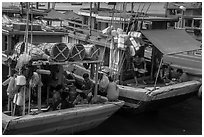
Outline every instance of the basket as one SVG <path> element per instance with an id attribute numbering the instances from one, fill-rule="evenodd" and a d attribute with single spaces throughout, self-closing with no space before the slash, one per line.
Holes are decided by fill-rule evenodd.
<path id="1" fill-rule="evenodd" d="M 90 60 L 98 60 L 100 52 L 99 48 L 98 47 L 97 49 L 95 45 L 87 44 L 88 45 L 84 45 L 85 51 L 85 58 L 83 59 Z"/>
<path id="2" fill-rule="evenodd" d="M 51 56 L 52 59 L 57 62 L 63 62 L 68 60 L 69 58 L 70 50 L 68 46 L 66 45 L 68 44 L 62 43 L 41 43 L 43 44 L 39 44 L 38 47 L 39 48 L 43 51 L 48 55 Z"/>
<path id="3" fill-rule="evenodd" d="M 74 44 L 71 49 L 70 58 L 71 61 L 82 61 L 84 59 L 85 55 L 85 49 L 83 45 L 81 44 Z"/>
<path id="4" fill-rule="evenodd" d="M 69 58 L 70 51 L 68 47 L 65 43 L 58 43 L 56 44 L 52 47 L 51 56 L 52 57 L 54 61 L 61 62 L 67 61 Z"/>

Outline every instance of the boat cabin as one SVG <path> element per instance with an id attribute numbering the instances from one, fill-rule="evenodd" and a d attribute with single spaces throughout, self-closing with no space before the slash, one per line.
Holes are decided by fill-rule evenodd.
<path id="1" fill-rule="evenodd" d="M 200 66 L 201 68 L 201 64 L 200 63 L 198 68 L 198 64 L 186 64 L 185 61 L 181 62 L 180 61 L 179 59 L 171 60 L 169 56 L 173 56 L 181 53 L 187 51 L 191 51 L 200 49 L 201 43 L 197 41 L 190 36 L 184 31 L 186 30 L 180 30 L 171 29 L 167 30 L 142 30 L 141 33 L 142 34 L 140 42 L 140 46 L 139 50 L 136 50 L 134 57 L 131 49 L 128 49 L 128 50 L 132 52 L 127 52 L 126 48 L 126 56 L 124 56 L 124 64 L 120 64 L 121 61 L 119 61 L 119 68 L 122 67 L 119 78 L 120 80 L 120 84 L 129 85 L 133 84 L 134 85 L 135 85 L 135 81 L 134 76 L 136 75 L 135 72 L 132 62 L 134 62 L 134 58 L 138 55 L 143 58 L 145 59 L 146 65 L 146 71 L 142 72 L 138 72 L 141 73 L 137 78 L 137 79 L 146 81 L 145 84 L 140 81 L 141 85 L 146 86 L 152 85 L 153 83 L 156 84 L 161 84 L 161 83 L 165 84 L 166 83 L 162 80 L 164 79 L 159 79 L 160 75 L 164 75 L 166 72 L 170 73 L 169 69 L 173 70 L 174 68 L 175 72 L 177 68 L 183 69 L 183 72 L 192 73 L 190 74 L 196 73 L 191 71 L 195 71 L 198 73 L 201 71 Z M 123 57 L 122 54 L 118 56 L 121 57 L 119 60 Z M 160 74 L 160 70 L 161 72 L 162 74 Z"/>

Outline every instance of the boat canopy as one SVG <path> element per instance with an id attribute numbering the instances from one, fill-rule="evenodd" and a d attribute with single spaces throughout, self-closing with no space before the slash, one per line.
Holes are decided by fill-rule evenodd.
<path id="1" fill-rule="evenodd" d="M 171 29 L 167 29 L 169 30 L 141 30 L 142 34 L 156 47 L 165 55 L 163 56 L 167 55 L 179 53 L 187 51 L 191 51 L 201 49 L 201 42 L 200 42 L 196 40 L 191 36 L 184 31 L 186 30 Z"/>

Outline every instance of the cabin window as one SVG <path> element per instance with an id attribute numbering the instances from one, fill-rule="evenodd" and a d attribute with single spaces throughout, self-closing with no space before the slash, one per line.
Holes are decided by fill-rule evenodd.
<path id="1" fill-rule="evenodd" d="M 106 29 L 108 27 L 108 23 L 105 23 L 106 28 L 105 26 Z"/>
<path id="2" fill-rule="evenodd" d="M 194 27 L 202 28 L 202 21 L 200 20 L 194 20 Z"/>
<path id="3" fill-rule="evenodd" d="M 176 10 L 175 9 L 171 9 L 170 11 L 169 9 L 169 14 L 172 15 L 176 15 Z"/>
<path id="4" fill-rule="evenodd" d="M 98 30 L 101 30 L 101 22 L 98 22 Z"/>
<path id="5" fill-rule="evenodd" d="M 192 19 L 185 19 L 185 26 L 187 27 L 191 27 L 192 25 Z"/>
<path id="6" fill-rule="evenodd" d="M 182 10 L 176 10 L 177 15 L 178 14 L 182 14 Z"/>
<path id="7" fill-rule="evenodd" d="M 84 17 L 84 24 L 88 25 L 88 17 Z"/>

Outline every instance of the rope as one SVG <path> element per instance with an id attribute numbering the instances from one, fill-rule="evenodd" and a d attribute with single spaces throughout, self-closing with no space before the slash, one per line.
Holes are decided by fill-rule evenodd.
<path id="1" fill-rule="evenodd" d="M 6 125 L 2 133 L 2 135 L 5 135 L 5 133 L 9 124 L 11 120 L 6 124 Z"/>

